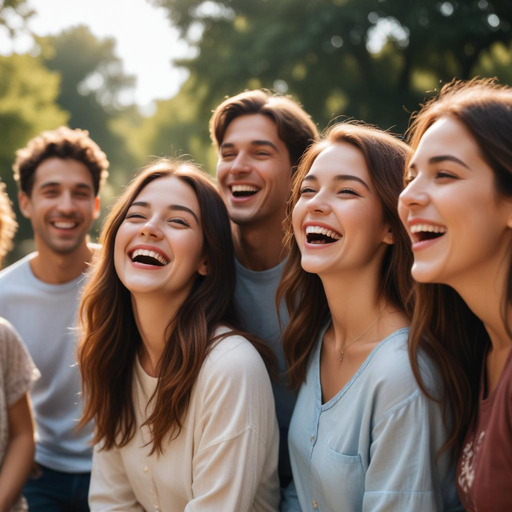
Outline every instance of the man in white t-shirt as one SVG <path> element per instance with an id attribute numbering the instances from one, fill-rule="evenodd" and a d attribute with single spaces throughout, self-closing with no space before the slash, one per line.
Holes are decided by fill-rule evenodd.
<path id="1" fill-rule="evenodd" d="M 217 178 L 220 192 L 226 203 L 231 222 L 236 258 L 237 283 L 235 297 L 238 306 L 243 316 L 244 327 L 246 331 L 266 341 L 273 349 L 278 359 L 280 372 L 285 372 L 284 356 L 280 341 L 281 335 L 275 305 L 275 296 L 287 255 L 283 250 L 282 241 L 287 202 L 291 193 L 292 177 L 305 150 L 318 137 L 317 129 L 310 117 L 291 97 L 271 94 L 263 89 L 245 92 L 227 99 L 215 109 L 210 122 L 211 137 L 218 150 Z M 279 474 L 282 488 L 292 479 L 287 444 L 288 427 L 296 398 L 287 389 L 284 381 L 273 386 L 280 433 Z M 288 318 L 285 308 L 281 305 L 281 320 L 284 327 Z"/>
<path id="2" fill-rule="evenodd" d="M 92 425 L 80 432 L 76 432 L 76 424 L 81 414 L 80 377 L 75 361 L 76 341 L 76 315 L 83 275 L 93 255 L 93 247 L 87 244 L 87 235 L 99 213 L 99 190 L 107 175 L 108 163 L 106 156 L 88 136 L 88 132 L 62 127 L 52 131 L 43 132 L 18 151 L 13 169 L 19 186 L 18 202 L 22 214 L 31 221 L 37 252 L 29 255 L 0 272 L 0 314 L 12 323 L 20 334 L 41 374 L 41 378 L 32 386 L 31 395 L 36 423 L 36 466 L 23 491 L 31 511 L 88 511 L 87 499 L 91 467 L 91 451 Z"/>

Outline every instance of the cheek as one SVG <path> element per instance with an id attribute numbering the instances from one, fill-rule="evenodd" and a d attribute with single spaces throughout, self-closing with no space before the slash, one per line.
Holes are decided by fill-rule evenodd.
<path id="1" fill-rule="evenodd" d="M 294 208 L 292 214 L 292 225 L 294 233 L 295 238 L 300 248 L 303 237 L 302 225 L 305 211 L 305 207 L 303 203 L 302 203 L 300 199 Z"/>

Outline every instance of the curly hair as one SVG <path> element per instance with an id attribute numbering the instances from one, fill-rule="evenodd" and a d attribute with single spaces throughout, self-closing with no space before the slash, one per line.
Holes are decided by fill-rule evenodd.
<path id="1" fill-rule="evenodd" d="M 12 241 L 16 232 L 18 227 L 12 207 L 12 203 L 5 190 L 5 183 L 0 182 L 0 265 L 5 256 L 12 248 Z"/>
<path id="2" fill-rule="evenodd" d="M 32 191 L 36 169 L 44 160 L 54 157 L 65 159 L 71 159 L 81 162 L 86 165 L 91 174 L 96 195 L 98 194 L 108 175 L 109 163 L 105 154 L 94 141 L 90 138 L 88 130 L 72 129 L 62 126 L 54 130 L 45 131 L 30 140 L 25 147 L 16 151 L 16 159 L 13 166 L 14 178 L 23 192 L 30 196 Z"/>

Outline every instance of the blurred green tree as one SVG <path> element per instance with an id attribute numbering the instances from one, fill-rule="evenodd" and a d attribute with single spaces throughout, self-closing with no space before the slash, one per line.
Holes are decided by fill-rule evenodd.
<path id="1" fill-rule="evenodd" d="M 26 22 L 34 13 L 33 9 L 30 8 L 26 0 L 0 0 L 0 25 L 6 28 L 12 36 L 18 31 L 26 26 Z"/>
<path id="2" fill-rule="evenodd" d="M 427 1 L 389 0 L 311 0 L 300 2 L 296 0 L 148 0 L 167 9 L 170 17 L 188 41 L 197 47 L 197 55 L 190 59 L 176 62 L 189 70 L 194 79 L 188 94 L 194 98 L 194 89 L 207 87 L 207 94 L 198 94 L 203 124 L 211 110 L 226 95 L 235 94 L 247 88 L 265 87 L 292 94 L 301 101 L 321 127 L 340 115 L 362 119 L 385 128 L 394 126 L 396 131 L 403 131 L 407 126 L 410 112 L 416 109 L 427 93 L 453 77 L 468 78 L 479 72 L 496 74 L 505 82 L 510 81 L 510 68 L 491 65 L 498 45 L 502 56 L 511 52 L 512 3 L 508 0 Z"/>

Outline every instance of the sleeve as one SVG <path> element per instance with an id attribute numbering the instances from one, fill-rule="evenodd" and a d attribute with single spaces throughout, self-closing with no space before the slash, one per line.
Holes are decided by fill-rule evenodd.
<path id="1" fill-rule="evenodd" d="M 89 493 L 89 504 L 91 512 L 144 512 L 143 508 L 136 499 L 124 469 L 124 466 L 118 449 L 114 448 L 110 450 L 101 450 L 97 444 L 94 449 L 93 456 L 91 479 Z"/>
<path id="2" fill-rule="evenodd" d="M 294 481 L 292 480 L 286 488 L 282 492 L 282 497 L 280 507 L 280 512 L 301 512 L 297 493 Z"/>
<path id="3" fill-rule="evenodd" d="M 390 510 L 413 510 L 417 512 L 433 512 L 445 510 L 453 511 L 462 510 L 456 495 L 454 466 L 449 455 L 445 452 L 436 460 L 438 451 L 444 443 L 447 433 L 443 424 L 439 404 L 429 399 L 418 390 L 377 421 L 372 430 L 372 439 L 370 447 L 370 460 L 365 479 L 365 492 L 363 502 L 363 512 L 372 512 Z"/>
<path id="4" fill-rule="evenodd" d="M 13 327 L 2 318 L 0 325 L 0 343 L 2 343 L 2 357 L 5 364 L 5 392 L 7 405 L 10 406 L 17 402 L 24 394 L 28 392 L 33 381 L 39 377 L 39 373 L 21 339 Z"/>
<path id="5" fill-rule="evenodd" d="M 272 391 L 269 377 L 260 357 L 252 346 L 245 342 L 224 353 L 212 363 L 206 364 L 199 382 L 201 398 L 198 402 L 198 432 L 199 442 L 193 458 L 193 472 L 192 499 L 185 508 L 186 512 L 248 511 L 257 506 L 259 510 L 276 511 L 279 503 L 279 482 L 277 474 L 278 442 L 279 437 Z"/>

